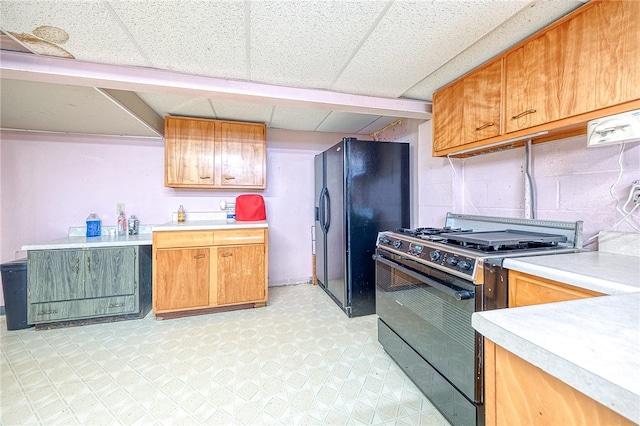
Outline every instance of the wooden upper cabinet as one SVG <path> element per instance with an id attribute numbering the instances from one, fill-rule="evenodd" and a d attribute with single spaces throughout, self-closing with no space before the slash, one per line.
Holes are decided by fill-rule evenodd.
<path id="1" fill-rule="evenodd" d="M 509 140 L 517 144 L 534 134 L 533 142 L 541 142 L 586 133 L 586 121 L 609 115 L 640 108 L 640 1 L 592 0 L 583 6 L 474 70 L 435 92 L 433 98 L 433 155 L 441 156 L 471 149 L 478 151 L 493 149 Z"/>
<path id="2" fill-rule="evenodd" d="M 220 129 L 220 155 L 222 176 L 220 184 L 224 187 L 238 187 L 265 188 L 266 153 L 265 126 L 260 124 L 235 123 L 231 122 L 220 122 Z"/>
<path id="3" fill-rule="evenodd" d="M 502 62 L 498 60 L 487 64 L 475 70 L 438 91 L 434 94 L 433 111 L 433 128 L 434 135 L 433 150 L 436 155 L 440 151 L 489 138 L 500 134 Z"/>
<path id="4" fill-rule="evenodd" d="M 266 125 L 257 123 L 245 123 L 193 118 L 166 116 L 165 121 L 165 187 L 197 188 L 266 189 Z"/>
<path id="5" fill-rule="evenodd" d="M 505 59 L 505 117 L 507 133 L 610 107 L 640 98 L 640 28 L 639 23 L 640 1 L 604 1 L 595 2 L 583 11 L 534 37 L 518 48 L 508 53 Z"/>
<path id="6" fill-rule="evenodd" d="M 205 187 L 214 185 L 214 168 L 215 146 L 214 142 L 215 122 L 210 120 L 194 119 L 189 119 L 178 117 L 166 117 L 165 122 L 165 186 L 172 187 Z"/>

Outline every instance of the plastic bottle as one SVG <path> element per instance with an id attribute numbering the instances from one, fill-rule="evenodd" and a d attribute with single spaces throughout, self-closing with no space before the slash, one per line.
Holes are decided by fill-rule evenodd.
<path id="1" fill-rule="evenodd" d="M 186 219 L 186 214 L 182 204 L 180 206 L 177 213 L 177 218 L 178 222 L 184 222 Z"/>
<path id="2" fill-rule="evenodd" d="M 122 236 L 126 235 L 127 229 L 127 222 L 126 217 L 124 211 L 120 211 L 118 218 L 117 227 L 117 232 L 118 236 Z"/>
<path id="3" fill-rule="evenodd" d="M 101 221 L 95 212 L 91 212 L 86 221 L 86 237 L 94 237 L 101 236 Z"/>

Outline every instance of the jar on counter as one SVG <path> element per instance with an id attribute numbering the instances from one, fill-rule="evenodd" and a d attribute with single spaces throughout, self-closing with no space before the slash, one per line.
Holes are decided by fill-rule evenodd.
<path id="1" fill-rule="evenodd" d="M 139 229 L 139 221 L 135 215 L 131 215 L 128 221 L 128 234 L 131 235 L 138 235 Z"/>

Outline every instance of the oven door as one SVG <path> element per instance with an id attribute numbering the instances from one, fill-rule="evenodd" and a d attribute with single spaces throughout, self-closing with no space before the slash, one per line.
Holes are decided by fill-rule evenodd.
<path id="1" fill-rule="evenodd" d="M 481 392 L 476 392 L 476 380 L 480 374 L 478 370 L 481 363 L 475 347 L 476 334 L 471 324 L 471 317 L 475 309 L 476 286 L 469 282 L 410 260 L 406 260 L 390 253 L 386 256 L 379 255 L 386 252 L 378 250 L 376 258 L 376 312 L 383 322 L 471 402 L 481 403 L 482 397 Z M 404 263 L 415 263 L 417 270 L 392 260 L 399 259 Z"/>

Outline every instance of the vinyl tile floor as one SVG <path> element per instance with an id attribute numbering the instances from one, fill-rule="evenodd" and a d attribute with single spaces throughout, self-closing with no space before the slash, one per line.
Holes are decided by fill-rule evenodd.
<path id="1" fill-rule="evenodd" d="M 5 316 L 1 317 L 0 423 L 4 425 L 263 425 L 430 425 L 445 426 L 449 424 L 389 357 L 378 342 L 375 315 L 349 319 L 319 287 L 307 284 L 269 288 L 269 305 L 260 308 L 158 321 L 151 312 L 145 319 L 36 331 L 32 329 L 7 331 Z"/>

